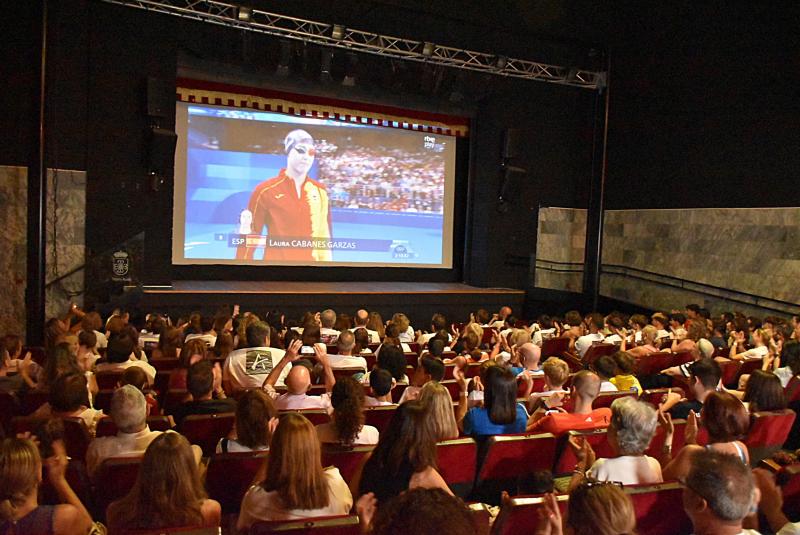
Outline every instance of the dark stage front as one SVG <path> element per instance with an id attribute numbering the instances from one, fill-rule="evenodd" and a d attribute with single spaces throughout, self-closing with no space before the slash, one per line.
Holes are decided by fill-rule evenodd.
<path id="1" fill-rule="evenodd" d="M 511 306 L 515 312 L 521 313 L 525 296 L 524 290 L 500 288 L 480 288 L 458 283 L 366 282 L 291 282 L 269 281 L 174 281 L 171 287 L 144 287 L 140 304 L 144 311 L 169 311 L 172 316 L 197 310 L 212 314 L 219 306 L 239 304 L 243 310 L 262 314 L 268 310 L 279 309 L 290 317 L 297 317 L 307 310 L 317 311 L 328 308 L 351 315 L 359 308 L 379 311 L 386 321 L 396 312 L 403 312 L 409 316 L 415 328 L 425 328 L 434 312 L 442 312 L 454 321 L 466 320 L 470 312 L 482 307 L 494 313 L 503 305 Z"/>

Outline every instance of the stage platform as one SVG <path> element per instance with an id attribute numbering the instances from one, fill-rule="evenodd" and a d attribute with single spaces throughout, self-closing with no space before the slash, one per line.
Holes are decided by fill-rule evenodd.
<path id="1" fill-rule="evenodd" d="M 501 288 L 479 288 L 460 283 L 372 282 L 297 282 L 274 281 L 173 281 L 171 286 L 143 286 L 140 305 L 146 311 L 169 311 L 173 316 L 197 310 L 212 314 L 218 307 L 239 304 L 242 309 L 261 314 L 276 308 L 291 318 L 297 317 L 307 310 L 317 311 L 329 308 L 352 316 L 360 308 L 379 311 L 386 321 L 396 312 L 403 312 L 409 316 L 415 328 L 425 328 L 434 312 L 441 312 L 456 321 L 466 321 L 470 312 L 482 307 L 494 313 L 502 306 L 510 306 L 521 314 L 525 296 L 524 290 Z"/>

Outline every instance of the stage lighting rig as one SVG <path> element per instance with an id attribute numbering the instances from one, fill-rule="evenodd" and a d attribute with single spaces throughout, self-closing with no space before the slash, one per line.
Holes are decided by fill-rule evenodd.
<path id="1" fill-rule="evenodd" d="M 429 42 L 424 42 L 422 50 L 422 55 L 426 58 L 430 58 L 433 54 L 434 49 L 435 45 L 433 43 Z"/>
<path id="2" fill-rule="evenodd" d="M 240 6 L 237 10 L 237 20 L 243 22 L 250 22 L 252 17 L 252 13 L 253 11 L 251 7 L 245 6 Z"/>
<path id="3" fill-rule="evenodd" d="M 332 31 L 332 38 L 336 40 L 340 40 L 344 38 L 345 33 L 345 29 L 344 26 L 338 24 L 333 26 Z"/>

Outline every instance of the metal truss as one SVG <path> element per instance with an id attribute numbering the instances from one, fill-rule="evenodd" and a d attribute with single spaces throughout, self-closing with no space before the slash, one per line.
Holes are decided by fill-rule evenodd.
<path id="1" fill-rule="evenodd" d="M 444 46 L 436 44 L 377 34 L 330 24 L 276 14 L 227 2 L 212 0 L 100 0 L 107 3 L 122 5 L 235 28 L 332 47 L 393 58 L 427 63 L 503 76 L 554 83 L 590 89 L 604 88 L 605 84 L 605 73 L 577 69 Z"/>

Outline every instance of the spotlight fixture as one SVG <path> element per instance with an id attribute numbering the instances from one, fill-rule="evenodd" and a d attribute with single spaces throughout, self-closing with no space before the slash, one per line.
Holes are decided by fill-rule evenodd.
<path id="1" fill-rule="evenodd" d="M 501 70 L 504 69 L 507 63 L 507 57 L 502 55 L 498 55 L 495 59 L 494 65 L 497 70 Z"/>
<path id="2" fill-rule="evenodd" d="M 434 49 L 434 44 L 430 42 L 425 42 L 423 45 L 422 55 L 426 57 L 431 57 L 433 53 Z"/>
<path id="3" fill-rule="evenodd" d="M 343 39 L 345 32 L 345 27 L 342 25 L 337 24 L 333 26 L 332 33 L 332 38 L 336 40 L 339 40 Z"/>
<path id="4" fill-rule="evenodd" d="M 252 17 L 252 8 L 245 6 L 240 6 L 237 10 L 237 20 L 243 22 L 247 22 L 251 21 Z"/>

